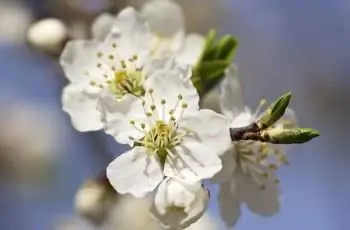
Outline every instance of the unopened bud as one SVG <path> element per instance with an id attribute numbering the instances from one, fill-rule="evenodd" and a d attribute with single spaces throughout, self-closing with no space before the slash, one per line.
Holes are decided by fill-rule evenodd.
<path id="1" fill-rule="evenodd" d="M 320 135 L 317 131 L 310 128 L 300 128 L 290 129 L 276 128 L 274 129 L 268 129 L 262 132 L 262 136 L 269 140 L 269 142 L 277 144 L 301 144 L 307 142 L 316 137 Z"/>
<path id="2" fill-rule="evenodd" d="M 31 25 L 27 33 L 27 39 L 30 45 L 45 52 L 56 54 L 60 52 L 65 42 L 68 38 L 68 30 L 64 23 L 58 19 L 52 18 L 48 18 L 39 21 Z"/>
<path id="3" fill-rule="evenodd" d="M 96 224 L 102 223 L 108 215 L 107 214 L 111 209 L 116 200 L 117 195 L 113 189 L 105 183 L 97 180 L 89 180 L 82 184 L 75 196 L 75 207 L 79 214 L 83 217 Z"/>
<path id="4" fill-rule="evenodd" d="M 264 113 L 258 122 L 258 126 L 262 129 L 268 128 L 269 127 L 278 121 L 284 114 L 289 104 L 292 95 L 290 92 L 283 95 L 272 104 L 269 107 Z"/>

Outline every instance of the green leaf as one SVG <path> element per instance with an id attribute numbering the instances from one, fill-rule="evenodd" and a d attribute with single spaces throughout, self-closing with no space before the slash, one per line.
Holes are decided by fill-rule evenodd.
<path id="1" fill-rule="evenodd" d="M 209 54 L 211 53 L 213 48 L 216 36 L 216 34 L 217 34 L 215 29 L 210 29 L 206 36 L 206 42 L 204 50 L 200 59 L 200 60 L 204 61 L 204 60 L 208 59 Z"/>
<path id="2" fill-rule="evenodd" d="M 222 37 L 219 42 L 217 46 L 217 54 L 216 58 L 220 60 L 225 60 L 228 62 L 232 62 L 233 59 L 236 53 L 238 42 L 236 38 L 231 35 L 227 35 L 223 37 Z"/>
<path id="3" fill-rule="evenodd" d="M 269 107 L 262 116 L 260 120 L 257 122 L 261 129 L 264 129 L 271 126 L 272 125 L 276 122 L 284 115 L 285 111 L 289 104 L 292 95 L 291 92 L 289 92 L 283 95 L 272 104 Z"/>
<path id="4" fill-rule="evenodd" d="M 217 78 L 218 73 L 225 71 L 225 70 L 229 65 L 230 64 L 225 61 L 222 61 L 219 60 L 215 61 L 210 61 L 201 63 L 198 69 L 198 73 L 201 77 L 201 79 L 205 82 L 211 81 L 213 79 Z"/>

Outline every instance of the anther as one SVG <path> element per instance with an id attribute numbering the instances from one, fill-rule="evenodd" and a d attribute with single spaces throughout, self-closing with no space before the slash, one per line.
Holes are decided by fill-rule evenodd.
<path id="1" fill-rule="evenodd" d="M 146 126 L 145 123 L 141 123 L 141 128 L 144 129 L 145 129 Z"/>
<path id="2" fill-rule="evenodd" d="M 112 46 L 112 48 L 117 48 L 117 44 L 115 43 L 113 43 Z"/>
<path id="3" fill-rule="evenodd" d="M 179 100 L 182 100 L 183 98 L 184 97 L 180 94 L 177 95 L 179 96 L 177 96 Z"/>
<path id="4" fill-rule="evenodd" d="M 156 110 L 156 106 L 155 105 L 151 105 L 150 108 L 153 112 L 154 111 Z"/>
<path id="5" fill-rule="evenodd" d="M 188 104 L 186 103 L 182 103 L 181 106 L 184 110 L 185 109 L 188 107 Z"/>
<path id="6" fill-rule="evenodd" d="M 104 55 L 103 54 L 102 52 L 98 52 L 97 55 L 98 58 L 100 58 Z"/>
<path id="7" fill-rule="evenodd" d="M 132 57 L 135 61 L 139 58 L 138 57 L 137 55 L 133 55 Z"/>
<path id="8" fill-rule="evenodd" d="M 91 80 L 90 83 L 90 85 L 95 86 L 96 86 L 96 82 Z"/>
<path id="9" fill-rule="evenodd" d="M 154 91 L 151 87 L 148 91 L 151 95 Z"/>
<path id="10" fill-rule="evenodd" d="M 114 60 L 114 56 L 113 55 L 109 55 L 108 57 L 110 60 Z"/>
<path id="11" fill-rule="evenodd" d="M 161 102 L 162 105 L 166 104 L 166 100 L 164 99 L 162 99 Z"/>
<path id="12" fill-rule="evenodd" d="M 135 121 L 133 120 L 131 120 L 129 121 L 131 125 L 135 125 Z"/>

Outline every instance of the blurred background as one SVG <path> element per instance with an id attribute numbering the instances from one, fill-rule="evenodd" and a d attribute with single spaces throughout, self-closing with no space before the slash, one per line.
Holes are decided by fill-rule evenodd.
<path id="1" fill-rule="evenodd" d="M 203 33 L 214 27 L 222 34 L 235 34 L 240 42 L 236 61 L 245 91 L 246 100 L 251 107 L 256 107 L 260 98 L 266 98 L 270 101 L 287 91 L 293 91 L 292 108 L 296 111 L 300 125 L 318 129 L 322 136 L 307 144 L 295 147 L 289 152 L 290 166 L 282 168 L 280 173 L 282 192 L 282 211 L 272 218 L 264 218 L 245 211 L 235 229 L 240 230 L 266 229 L 271 230 L 348 230 L 350 223 L 350 149 L 349 142 L 350 93 L 350 2 L 342 0 L 216 0 L 179 0 L 185 11 L 187 30 Z M 51 17 L 62 19 L 72 34 L 83 38 L 89 35 L 89 24 L 101 11 L 117 12 L 127 5 L 141 6 L 142 0 L 0 0 L 0 230 L 95 229 L 88 225 L 77 228 L 67 226 L 73 222 L 81 222 L 74 211 L 74 195 L 86 179 L 96 177 L 113 158 L 124 151 L 125 147 L 119 146 L 103 133 L 79 133 L 73 129 L 68 116 L 61 110 L 60 97 L 63 86 L 67 83 L 54 55 L 49 55 L 31 48 L 26 42 L 26 31 L 32 23 L 42 18 Z M 221 227 L 216 199 L 211 199 L 209 211 Z M 211 187 L 212 198 L 216 196 L 216 187 Z M 60 226 L 68 221 L 65 228 Z"/>

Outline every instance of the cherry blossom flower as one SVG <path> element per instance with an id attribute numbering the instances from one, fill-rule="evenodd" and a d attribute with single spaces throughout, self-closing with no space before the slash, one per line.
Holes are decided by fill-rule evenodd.
<path id="1" fill-rule="evenodd" d="M 129 144 L 134 147 L 116 158 L 107 168 L 107 175 L 113 187 L 120 193 L 130 193 L 137 197 L 143 196 L 147 193 L 154 190 L 159 183 L 163 180 L 164 176 L 173 177 L 178 177 L 196 180 L 210 178 L 222 168 L 219 156 L 229 148 L 231 144 L 228 127 L 228 120 L 221 115 L 209 110 L 199 110 L 199 97 L 193 85 L 188 76 L 191 72 L 191 68 L 173 65 L 173 69 L 156 70 L 145 86 L 145 97 L 139 98 L 131 94 L 125 95 L 125 100 L 115 104 L 114 98 L 107 94 L 102 98 L 99 105 L 105 125 L 105 131 L 116 139 L 120 143 Z"/>
<path id="2" fill-rule="evenodd" d="M 279 191 L 278 186 L 279 180 L 275 177 L 275 172 L 280 166 L 288 163 L 283 146 L 279 145 L 275 145 L 254 141 L 247 140 L 232 143 L 231 149 L 222 156 L 223 168 L 214 178 L 214 182 L 220 182 L 220 190 L 219 199 L 221 211 L 221 215 L 226 224 L 231 227 L 235 224 L 240 215 L 240 207 L 242 203 L 246 204 L 250 210 L 264 216 L 269 216 L 279 212 Z M 259 119 L 260 112 L 259 111 L 266 101 L 262 100 L 261 104 L 255 112 L 244 105 L 242 88 L 239 82 L 238 75 L 235 68 L 231 67 L 226 77 L 221 85 L 221 93 L 220 98 L 221 106 L 221 110 L 225 116 L 231 120 L 231 127 L 235 128 L 239 127 L 243 127 L 252 123 Z M 288 108 L 285 116 L 274 126 L 288 128 L 295 126 L 296 122 L 294 112 Z"/>
<path id="3" fill-rule="evenodd" d="M 61 56 L 60 63 L 70 84 L 64 88 L 62 98 L 63 110 L 69 114 L 75 128 L 80 131 L 90 131 L 102 129 L 102 124 L 100 120 L 100 113 L 96 108 L 97 102 L 102 94 L 107 93 L 116 100 L 121 100 L 125 94 L 131 94 L 137 96 L 142 96 L 144 92 L 143 84 L 147 77 L 147 67 L 149 52 L 149 44 L 151 41 L 151 34 L 149 28 L 133 8 L 126 8 L 117 16 L 109 33 L 103 39 L 101 31 L 96 32 L 97 39 L 89 41 L 77 40 L 69 42 L 66 46 Z"/>

